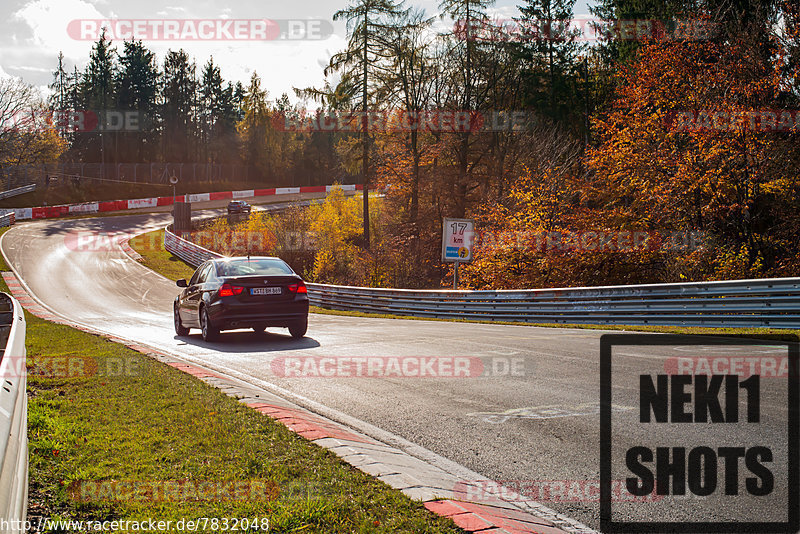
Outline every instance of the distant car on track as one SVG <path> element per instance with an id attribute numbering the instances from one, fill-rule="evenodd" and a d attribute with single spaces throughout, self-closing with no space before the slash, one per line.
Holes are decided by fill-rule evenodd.
<path id="1" fill-rule="evenodd" d="M 238 257 L 210 260 L 202 264 L 195 272 L 189 281 L 179 279 L 176 285 L 184 289 L 174 302 L 174 322 L 176 335 L 187 336 L 191 328 L 200 328 L 204 341 L 214 340 L 222 330 L 251 328 L 256 332 L 263 332 L 268 326 L 287 327 L 292 337 L 301 338 L 307 331 L 309 303 L 305 283 L 282 259 L 271 257 Z"/>
<path id="2" fill-rule="evenodd" d="M 238 200 L 234 200 L 229 203 L 227 207 L 227 211 L 229 215 L 234 214 L 240 214 L 247 213 L 247 214 L 251 213 L 252 208 L 251 205 L 244 201 Z"/>

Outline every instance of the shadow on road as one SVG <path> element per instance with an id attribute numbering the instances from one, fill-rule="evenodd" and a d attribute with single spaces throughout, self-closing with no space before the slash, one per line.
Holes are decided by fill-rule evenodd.
<path id="1" fill-rule="evenodd" d="M 175 336 L 175 340 L 181 343 L 210 349 L 218 352 L 231 353 L 264 352 L 273 352 L 311 349 L 320 347 L 320 343 L 312 338 L 308 337 L 296 339 L 287 334 L 268 332 L 257 334 L 248 330 L 222 332 L 216 341 L 209 343 L 204 341 L 199 333 L 181 337 Z"/>
<path id="2" fill-rule="evenodd" d="M 171 221 L 168 214 L 128 214 L 91 218 L 55 219 L 46 219 L 33 221 L 33 224 L 40 224 L 39 232 L 46 236 L 62 235 L 80 232 L 93 232 L 104 233 L 129 232 L 132 225 L 138 228 L 156 224 L 166 224 Z"/>

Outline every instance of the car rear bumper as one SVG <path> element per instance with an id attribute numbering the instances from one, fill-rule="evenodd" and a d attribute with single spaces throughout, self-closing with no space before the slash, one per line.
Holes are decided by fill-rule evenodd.
<path id="1" fill-rule="evenodd" d="M 213 325 L 220 330 L 227 330 L 260 326 L 270 326 L 287 327 L 308 317 L 309 302 L 307 298 L 268 304 L 249 304 L 223 300 L 212 303 L 209 307 L 209 315 Z"/>

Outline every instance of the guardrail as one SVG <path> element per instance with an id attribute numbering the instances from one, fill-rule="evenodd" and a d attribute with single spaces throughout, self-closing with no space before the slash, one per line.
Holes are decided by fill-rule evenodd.
<path id="1" fill-rule="evenodd" d="M 0 227 L 4 227 L 11 226 L 15 223 L 15 214 L 13 211 L 0 215 Z"/>
<path id="2" fill-rule="evenodd" d="M 36 183 L 4 191 L 0 191 L 0 199 L 4 199 L 9 198 L 30 192 L 34 191 L 36 188 Z"/>
<path id="3" fill-rule="evenodd" d="M 23 533 L 27 510 L 28 482 L 28 454 L 27 421 L 25 322 L 23 310 L 20 304 L 10 296 L 0 292 L 0 347 L 3 347 L 0 358 L 0 518 L 6 521 L 4 532 Z"/>
<path id="4" fill-rule="evenodd" d="M 222 257 L 222 255 L 204 248 L 180 237 L 172 232 L 168 226 L 165 230 L 164 239 L 164 248 L 190 265 L 196 267 L 209 259 Z"/>
<path id="5" fill-rule="evenodd" d="M 800 278 L 773 279 L 553 289 L 493 291 L 429 291 L 390 289 L 376 289 L 312 284 L 308 284 L 311 303 L 325 308 L 423 317 L 535 323 L 744 327 L 800 328 Z"/>
<path id="6" fill-rule="evenodd" d="M 637 325 L 800 328 L 800 278 L 771 279 L 550 289 L 487 291 L 464 291 L 381 289 L 315 284 L 308 284 L 310 304 L 329 309 L 433 318 L 559 324 Z M 165 248 L 188 263 L 196 266 L 210 258 L 223 256 L 175 236 L 168 229 L 165 233 Z"/>

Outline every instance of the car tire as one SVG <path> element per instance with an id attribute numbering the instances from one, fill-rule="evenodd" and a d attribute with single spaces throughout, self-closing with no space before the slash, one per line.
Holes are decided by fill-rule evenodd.
<path id="1" fill-rule="evenodd" d="M 255 325 L 257 326 L 253 326 L 252 329 L 255 333 L 259 334 L 264 332 L 266 329 L 267 328 L 266 325 Z"/>
<path id="2" fill-rule="evenodd" d="M 207 342 L 213 341 L 217 338 L 219 334 L 219 330 L 215 328 L 211 322 L 210 318 L 205 307 L 202 307 L 200 313 L 200 321 L 202 336 L 203 340 Z"/>
<path id="3" fill-rule="evenodd" d="M 179 313 L 177 305 L 174 305 L 174 325 L 177 336 L 182 337 L 189 335 L 189 328 L 183 326 Z"/>
<path id="4" fill-rule="evenodd" d="M 308 323 L 307 318 L 298 321 L 289 326 L 289 332 L 293 338 L 300 338 L 304 337 L 307 331 Z"/>

